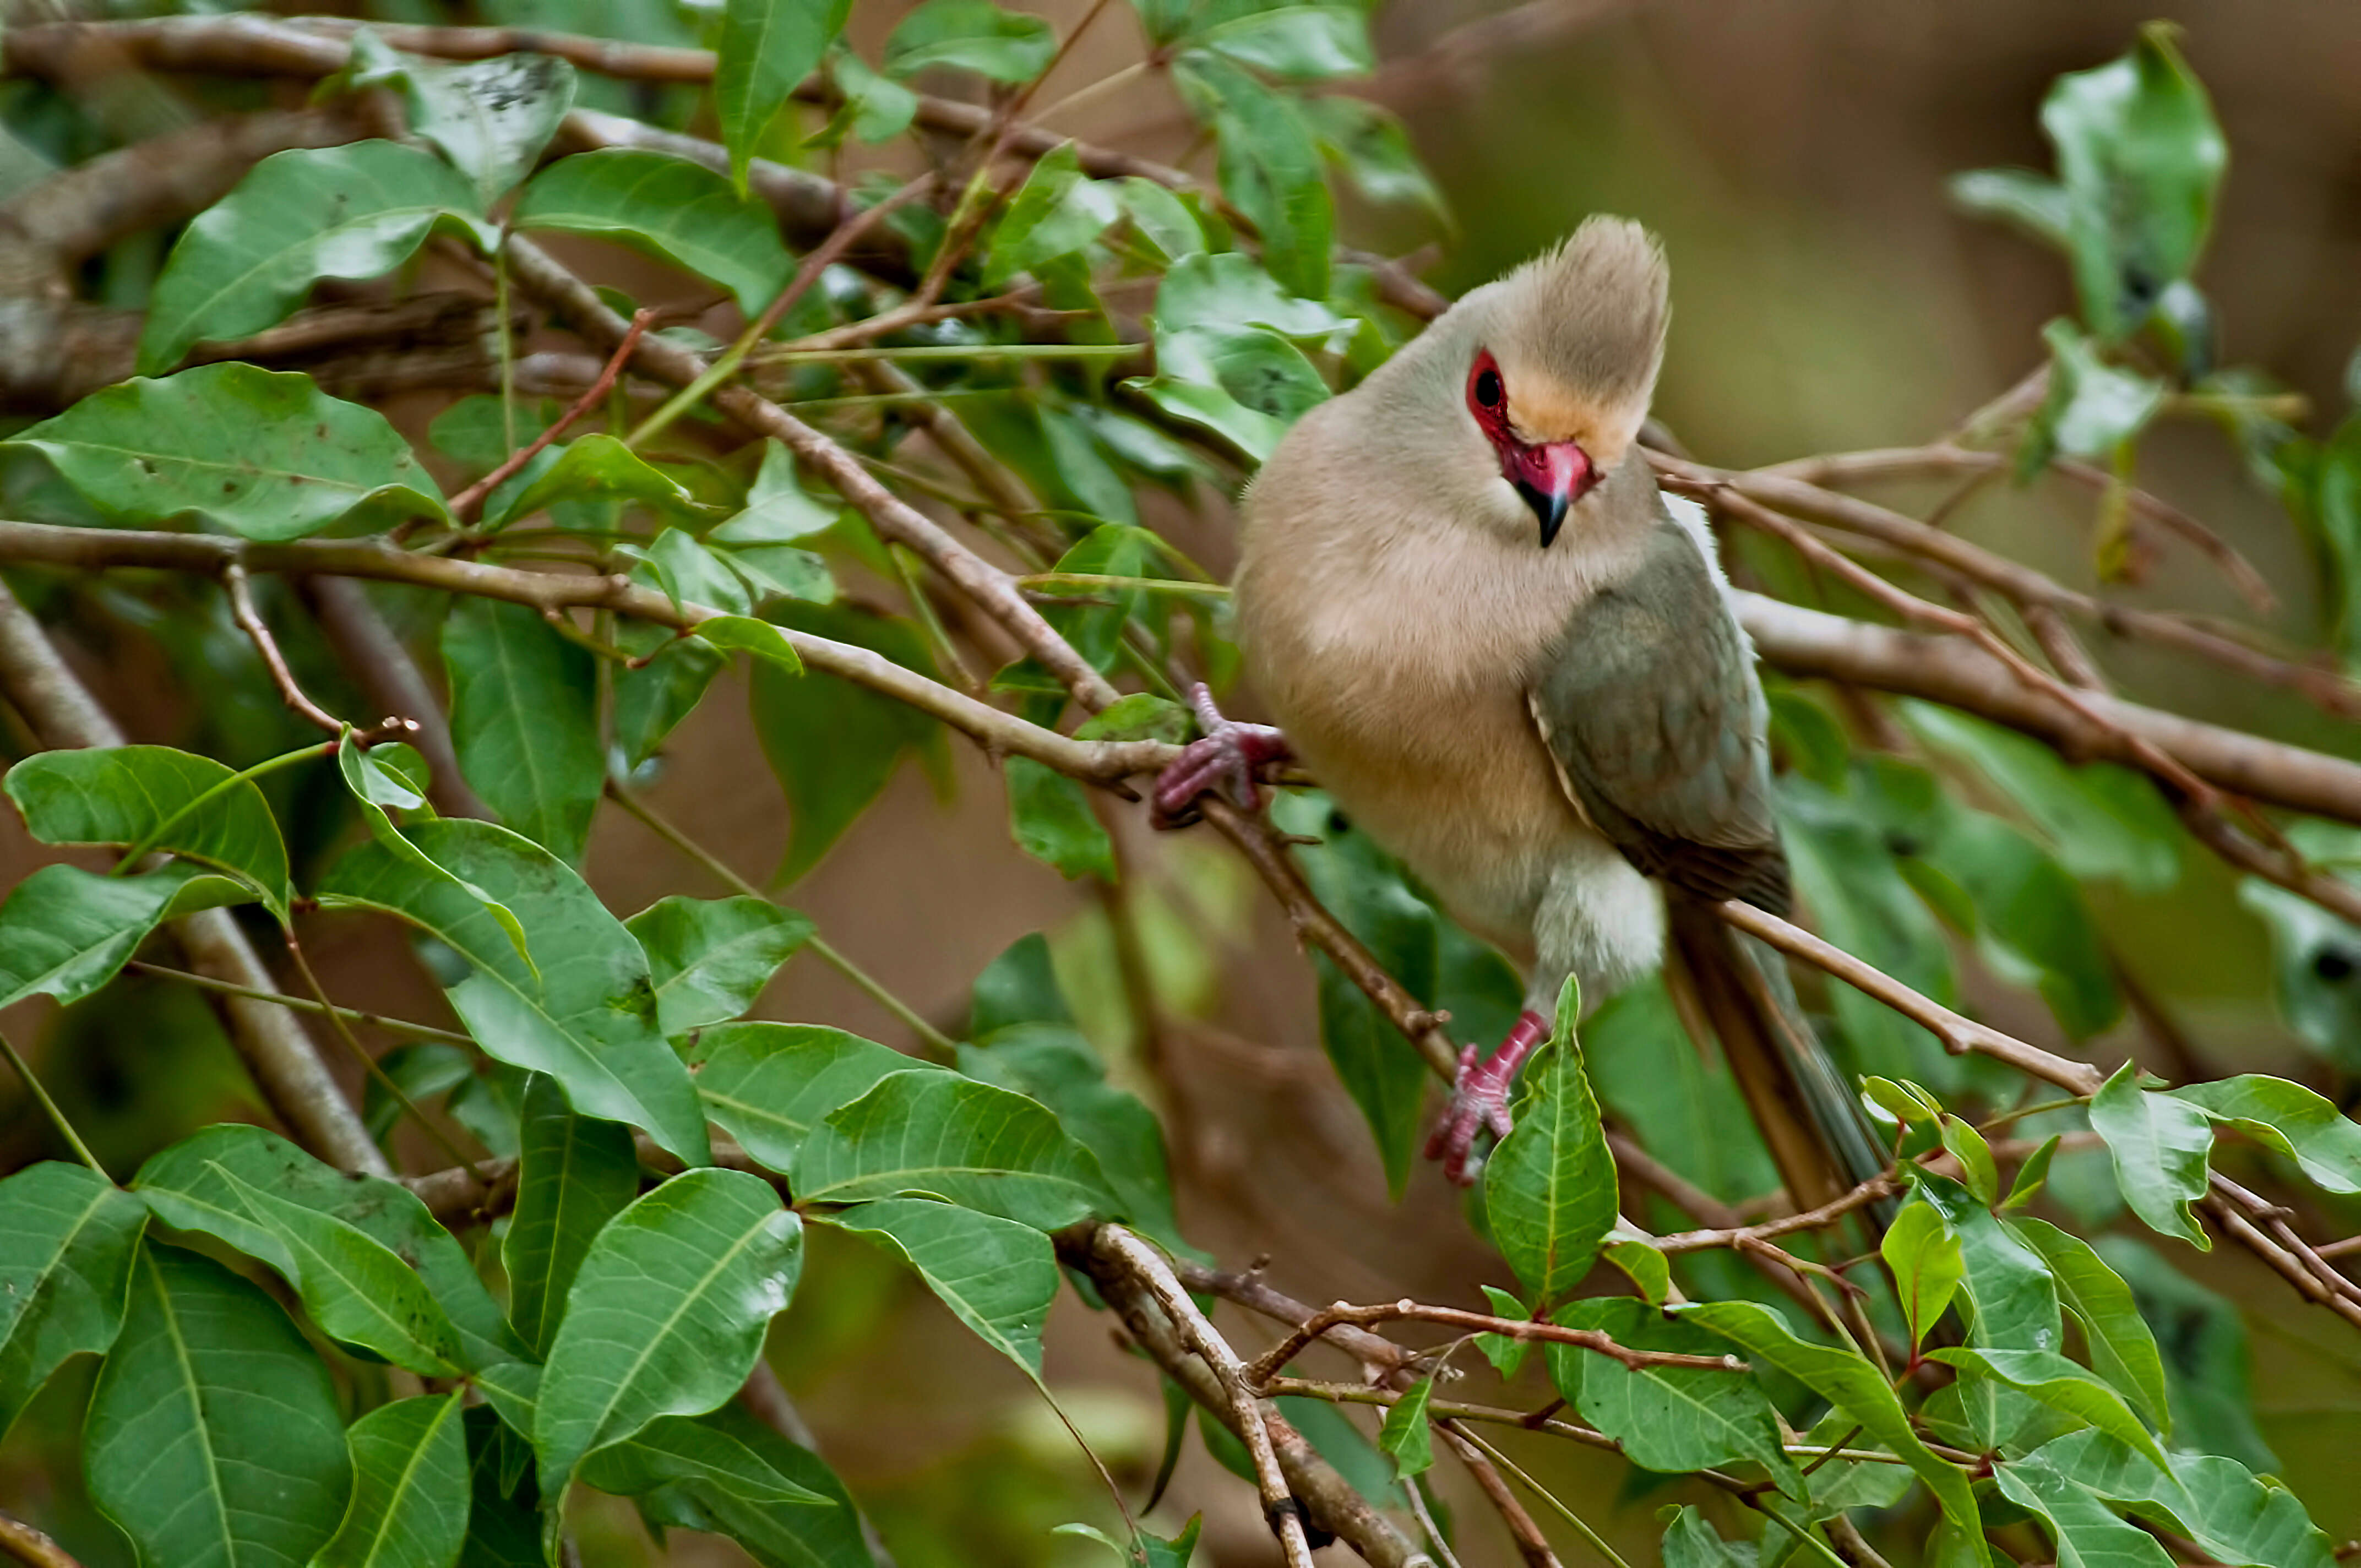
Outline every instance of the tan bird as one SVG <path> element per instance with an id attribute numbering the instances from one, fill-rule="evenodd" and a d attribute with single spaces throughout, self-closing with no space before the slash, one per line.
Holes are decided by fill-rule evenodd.
<path id="1" fill-rule="evenodd" d="M 1588 1007 L 1663 962 L 1668 927 L 1797 1205 L 1822 1203 L 1883 1165 L 1852 1099 L 1818 1051 L 1775 957 L 1719 922 L 1711 906 L 1733 896 L 1784 914 L 1790 885 L 1772 810 L 1764 699 L 1698 508 L 1661 495 L 1635 444 L 1653 391 L 1668 319 L 1666 264 L 1654 239 L 1629 220 L 1592 217 L 1565 245 L 1465 297 L 1362 384 L 1304 415 L 1248 489 L 1235 601 L 1246 664 L 1280 728 L 1230 724 L 1199 691 L 1206 733 L 1158 784 L 1157 808 L 1169 818 L 1224 780 L 1254 806 L 1253 768 L 1292 749 L 1355 822 L 1405 861 L 1464 925 L 1510 955 L 1528 977 L 1524 1016 L 1488 1061 L 1465 1051 L 1450 1112 L 1428 1146 L 1455 1181 L 1472 1181 L 1478 1133 L 1506 1134 L 1514 1073 L 1552 1026 L 1549 1014 L 1569 972 Z"/>

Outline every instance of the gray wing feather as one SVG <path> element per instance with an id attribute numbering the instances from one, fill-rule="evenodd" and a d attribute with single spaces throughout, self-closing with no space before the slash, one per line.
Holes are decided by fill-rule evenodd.
<path id="1" fill-rule="evenodd" d="M 1709 567 L 1689 535 L 1661 512 L 1638 570 L 1583 603 L 1528 696 L 1532 716 L 1557 764 L 1560 781 L 1583 816 L 1640 870 L 1682 891 L 1714 902 L 1735 896 L 1783 914 L 1790 903 L 1786 864 L 1778 841 L 1770 796 L 1766 709 L 1748 648 Z"/>

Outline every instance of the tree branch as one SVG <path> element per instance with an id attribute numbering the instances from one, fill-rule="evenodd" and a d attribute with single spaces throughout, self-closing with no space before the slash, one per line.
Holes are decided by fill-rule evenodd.
<path id="1" fill-rule="evenodd" d="M 1522 1342 L 1565 1343 L 1603 1354 L 1635 1371 L 1650 1367 L 1734 1372 L 1749 1371 L 1746 1362 L 1731 1355 L 1706 1355 L 1645 1351 L 1621 1345 L 1602 1331 L 1576 1329 L 1543 1321 L 1514 1320 L 1448 1307 L 1425 1305 L 1407 1299 L 1359 1307 L 1339 1301 L 1311 1315 L 1244 1370 L 1248 1386 L 1262 1387 L 1306 1347 L 1337 1326 L 1406 1321 L 1437 1323 L 1469 1333 L 1489 1333 Z"/>

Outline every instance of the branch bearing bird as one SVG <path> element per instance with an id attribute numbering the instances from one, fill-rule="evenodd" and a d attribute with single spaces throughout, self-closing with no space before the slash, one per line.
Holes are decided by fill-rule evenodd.
<path id="1" fill-rule="evenodd" d="M 1252 810 L 1255 769 L 1291 751 L 1357 824 L 1403 861 L 1466 927 L 1509 954 L 1528 979 L 1523 1016 L 1489 1058 L 1464 1051 L 1450 1108 L 1428 1147 L 1455 1182 L 1474 1180 L 1481 1134 L 1506 1135 L 1514 1075 L 1543 1039 L 1565 976 L 1576 975 L 1587 1008 L 1664 962 L 1669 936 L 1799 1208 L 1828 1201 L 1883 1165 L 1858 1107 L 1817 1045 L 1775 955 L 1722 924 L 1713 906 L 1733 897 L 1784 915 L 1790 884 L 1772 806 L 1766 704 L 1700 509 L 1661 494 L 1637 443 L 1661 365 L 1670 309 L 1662 247 L 1635 222 L 1589 218 L 1563 245 L 1466 296 L 1356 388 L 1313 409 L 1292 428 L 1246 492 L 1235 604 L 1246 668 L 1279 726 L 1234 724 L 1197 693 L 1203 734 L 1158 782 L 1159 816 L 1177 821 L 1201 792 L 1227 784 Z"/>

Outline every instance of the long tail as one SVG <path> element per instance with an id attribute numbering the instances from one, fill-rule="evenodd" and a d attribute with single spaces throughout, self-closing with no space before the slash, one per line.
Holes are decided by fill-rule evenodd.
<path id="1" fill-rule="evenodd" d="M 1671 936 L 1793 1203 L 1799 1212 L 1826 1204 L 1883 1170 L 1886 1162 L 1857 1096 L 1850 1091 L 1800 1009 L 1780 954 L 1730 927 L 1704 902 L 1675 893 L 1667 900 Z"/>

